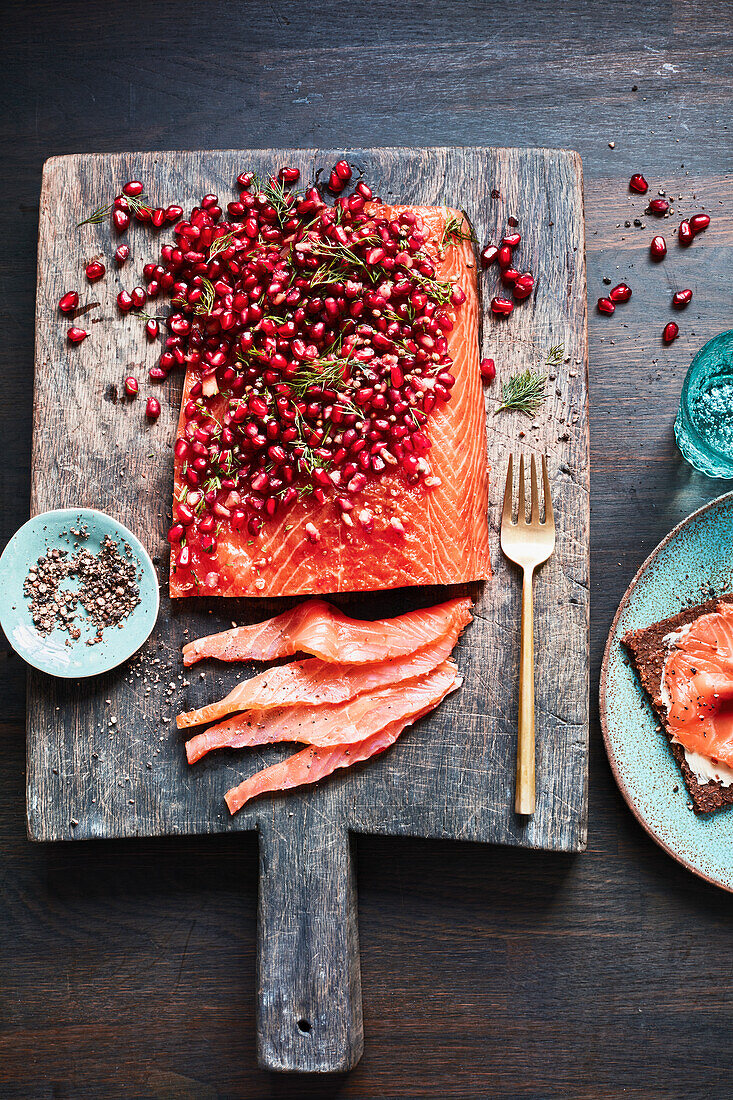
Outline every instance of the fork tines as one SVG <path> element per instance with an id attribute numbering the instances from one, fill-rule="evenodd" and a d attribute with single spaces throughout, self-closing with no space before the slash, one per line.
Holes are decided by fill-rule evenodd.
<path id="1" fill-rule="evenodd" d="M 526 518 L 525 479 L 524 473 L 525 465 L 524 454 L 519 456 L 519 475 L 517 519 L 514 518 L 513 501 L 513 478 L 514 456 L 509 457 L 502 515 L 502 525 L 525 523 L 532 526 L 554 523 L 546 456 L 542 455 L 543 508 L 544 518 L 540 520 L 540 508 L 537 473 L 535 456 L 531 455 L 530 482 L 530 518 Z"/>

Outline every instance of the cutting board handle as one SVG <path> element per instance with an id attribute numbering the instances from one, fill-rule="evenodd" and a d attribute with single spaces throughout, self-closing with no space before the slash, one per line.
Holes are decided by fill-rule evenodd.
<path id="1" fill-rule="evenodd" d="M 334 1072 L 350 1070 L 359 1060 L 363 1047 L 363 1030 L 355 880 L 350 837 L 346 829 L 324 825 L 323 819 L 311 830 L 295 815 L 281 832 L 274 822 L 262 823 L 260 834 L 260 871 L 258 912 L 257 1033 L 259 1065 L 271 1071 Z"/>

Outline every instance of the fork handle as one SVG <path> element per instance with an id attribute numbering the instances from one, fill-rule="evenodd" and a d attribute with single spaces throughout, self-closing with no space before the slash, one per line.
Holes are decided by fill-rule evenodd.
<path id="1" fill-rule="evenodd" d="M 534 670 L 533 568 L 525 568 L 523 574 L 521 622 L 521 638 L 519 680 L 519 712 L 515 809 L 518 814 L 531 815 L 535 812 L 535 739 Z"/>

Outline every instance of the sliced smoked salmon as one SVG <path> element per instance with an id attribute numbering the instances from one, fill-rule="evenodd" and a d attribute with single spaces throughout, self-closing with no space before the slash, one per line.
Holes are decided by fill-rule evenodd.
<path id="1" fill-rule="evenodd" d="M 245 711 L 197 735 L 186 743 L 187 758 L 190 765 L 214 748 L 240 748 L 291 741 L 323 747 L 360 742 L 392 723 L 408 718 L 427 707 L 435 706 L 458 682 L 457 666 L 449 659 L 430 672 L 412 680 L 368 693 L 339 704 L 295 706 L 267 711 Z"/>
<path id="2" fill-rule="evenodd" d="M 182 648 L 184 665 L 189 666 L 205 658 L 215 658 L 222 661 L 269 660 L 290 656 L 298 652 L 308 653 L 328 662 L 362 664 L 390 659 L 414 652 L 457 628 L 461 629 L 470 622 L 472 601 L 465 597 L 451 600 L 439 605 L 410 612 L 392 619 L 369 621 L 351 619 L 334 606 L 319 600 L 308 601 L 276 617 L 252 626 L 238 627 L 190 642 Z"/>
<path id="3" fill-rule="evenodd" d="M 341 744 L 328 748 L 309 747 L 271 766 L 256 773 L 224 794 L 229 811 L 233 815 L 251 799 L 265 793 L 282 791 L 317 782 L 340 768 L 346 768 L 382 753 L 396 741 L 407 725 L 415 722 L 433 707 L 429 707 L 409 718 L 391 723 L 376 733 L 355 744 Z"/>
<path id="4" fill-rule="evenodd" d="M 177 726 L 181 729 L 220 720 L 236 712 L 246 710 L 267 710 L 285 706 L 339 703 L 373 690 L 414 678 L 430 671 L 449 657 L 463 627 L 457 622 L 441 639 L 411 654 L 367 665 L 329 664 L 317 658 L 294 662 L 267 670 L 238 685 L 223 700 L 177 715 Z"/>
<path id="5" fill-rule="evenodd" d="M 733 604 L 721 602 L 715 611 L 702 615 L 669 638 L 669 649 L 663 670 L 661 696 L 667 707 L 667 726 L 669 734 L 690 752 L 699 754 L 715 762 L 733 766 Z"/>
<path id="6" fill-rule="evenodd" d="M 379 271 L 371 291 L 349 278 L 343 297 L 328 297 L 329 290 L 311 290 L 310 302 L 328 303 L 333 317 L 347 309 L 352 286 L 368 296 L 358 332 L 342 329 L 357 341 L 341 360 L 350 390 L 334 389 L 326 410 L 345 393 L 340 419 L 325 429 L 314 421 L 297 463 L 326 463 L 318 472 L 321 481 L 304 494 L 272 473 L 272 463 L 285 462 L 282 445 L 266 434 L 282 400 L 288 422 L 283 439 L 310 414 L 306 392 L 299 409 L 285 409 L 302 375 L 296 375 L 285 397 L 268 388 L 285 361 L 272 334 L 269 357 L 247 350 L 207 352 L 213 362 L 229 355 L 228 375 L 245 361 L 250 372 L 265 371 L 260 390 L 242 375 L 243 398 L 230 399 L 224 386 L 240 382 L 214 377 L 197 349 L 187 368 L 176 443 L 170 593 L 173 598 L 200 594 L 263 597 L 461 583 L 490 576 L 487 511 L 488 483 L 484 397 L 480 380 L 476 264 L 462 213 L 445 207 L 371 206 L 364 232 L 379 243 L 378 228 L 394 227 L 402 216 L 417 222 L 420 233 L 401 228 L 402 251 L 396 251 L 410 303 L 395 297 L 387 311 L 375 292 L 392 293 L 396 268 L 379 269 L 385 249 L 371 247 L 358 270 Z M 240 477 L 234 468 L 243 447 L 261 447 L 263 467 Z M 348 439 L 349 446 L 367 448 L 344 457 L 346 436 L 367 430 L 361 417 L 369 402 L 377 441 Z M 430 309 L 415 340 L 401 332 L 417 309 Z M 264 317 L 242 334 L 247 346 L 260 337 L 263 323 L 275 334 L 274 320 Z M 235 441 L 239 400 L 251 434 L 240 447 Z M 211 330 L 240 323 L 228 306 L 222 306 Z M 339 252 L 337 243 L 320 247 L 327 258 L 314 276 L 324 282 L 329 257 Z M 193 287 L 199 304 L 187 308 L 196 328 L 203 308 L 201 287 Z M 420 432 L 419 451 L 406 450 L 403 433 Z M 277 333 L 291 333 L 297 324 L 282 311 Z M 438 347 L 453 360 L 441 383 Z M 314 345 L 304 353 L 302 377 L 308 376 Z M 257 301 L 243 312 L 262 318 L 262 307 Z M 338 492 L 347 493 L 340 513 L 333 500 Z M 420 265 L 410 257 L 422 248 Z M 390 412 L 389 400 L 395 402 L 399 417 Z M 346 485 L 339 479 L 351 463 Z"/>

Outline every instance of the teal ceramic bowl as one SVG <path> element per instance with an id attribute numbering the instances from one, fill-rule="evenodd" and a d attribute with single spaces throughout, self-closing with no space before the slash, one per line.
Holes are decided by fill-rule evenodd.
<path id="1" fill-rule="evenodd" d="M 712 478 L 733 479 L 733 424 L 730 413 L 733 396 L 733 330 L 721 333 L 707 342 L 695 355 L 683 383 L 680 402 L 674 426 L 675 437 L 679 450 L 688 463 L 700 472 Z"/>
<path id="2" fill-rule="evenodd" d="M 96 675 L 115 667 L 135 653 L 149 636 L 155 624 L 159 608 L 159 586 L 154 566 L 145 548 L 127 528 L 106 514 L 93 509 L 81 508 L 50 511 L 33 517 L 13 536 L 0 559 L 0 624 L 10 644 L 27 663 L 48 674 L 69 679 Z M 104 629 L 102 642 L 92 645 L 85 644 L 95 633 L 82 609 L 77 625 L 82 627 L 81 637 L 67 646 L 68 633 L 56 630 L 44 636 L 34 626 L 23 587 L 30 566 L 51 547 L 71 550 L 78 538 L 68 532 L 71 525 L 78 529 L 80 524 L 86 528 L 89 537 L 81 544 L 96 554 L 105 536 L 129 546 L 137 568 L 141 601 L 124 622 L 124 626 Z"/>
<path id="3" fill-rule="evenodd" d="M 683 779 L 663 733 L 656 731 L 658 722 L 619 641 L 628 630 L 644 627 L 678 612 L 682 606 L 733 590 L 733 492 L 716 499 L 684 520 L 660 543 L 640 569 L 621 602 L 609 634 L 602 667 L 600 691 L 600 714 L 605 743 L 614 776 L 627 803 L 645 829 L 671 856 L 700 877 L 733 892 L 733 807 L 707 816 L 696 816 L 688 805 L 690 801 Z"/>

